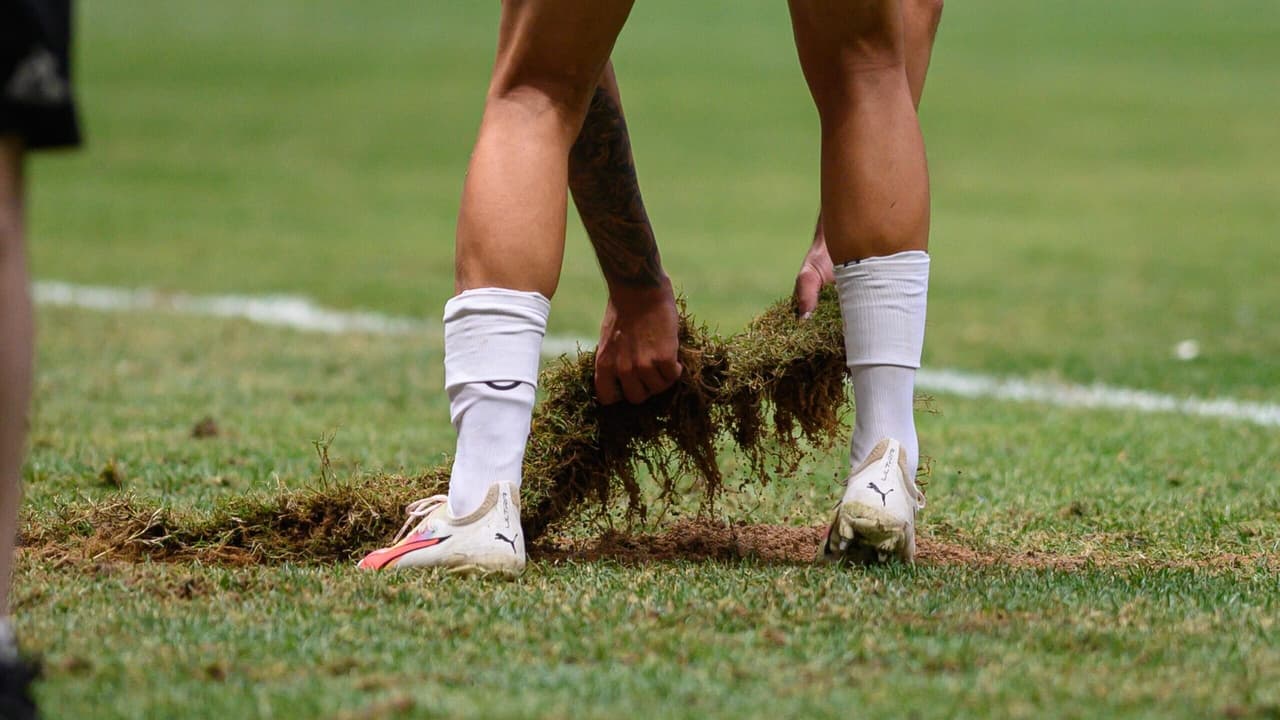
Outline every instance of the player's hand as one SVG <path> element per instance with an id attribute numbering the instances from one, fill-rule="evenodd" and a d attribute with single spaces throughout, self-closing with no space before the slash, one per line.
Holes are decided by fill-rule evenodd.
<path id="1" fill-rule="evenodd" d="M 629 289 L 612 293 L 605 310 L 595 361 L 595 383 L 598 400 L 606 406 L 624 399 L 632 403 L 639 403 L 670 388 L 684 371 L 678 359 L 678 314 L 669 279 L 664 278 L 661 287 L 649 289 Z"/>
<path id="2" fill-rule="evenodd" d="M 820 230 L 815 236 L 813 244 L 807 252 L 800 270 L 796 277 L 793 296 L 801 320 L 807 319 L 816 310 L 820 290 L 825 285 L 834 283 L 834 267 L 827 248 L 824 235 Z"/>

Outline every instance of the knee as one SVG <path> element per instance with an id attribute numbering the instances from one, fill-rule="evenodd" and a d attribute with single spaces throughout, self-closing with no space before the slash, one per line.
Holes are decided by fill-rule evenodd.
<path id="1" fill-rule="evenodd" d="M 491 105 L 506 108 L 532 119 L 554 119 L 575 127 L 581 125 L 598 79 L 598 68 L 594 71 L 570 68 L 551 73 L 515 72 L 504 73 L 495 77 L 490 89 L 488 101 Z"/>
<path id="2" fill-rule="evenodd" d="M 900 80 L 905 86 L 906 72 L 906 56 L 902 25 L 890 13 L 862 11 L 834 18 L 822 17 L 805 17 L 803 22 L 797 25 L 797 44 L 803 70 L 820 114 L 845 108 L 860 98 L 873 96 Z"/>
<path id="3" fill-rule="evenodd" d="M 826 118 L 840 115 L 865 102 L 883 102 L 886 95 L 907 88 L 906 63 L 900 48 L 888 47 L 873 40 L 851 46 L 833 62 L 811 77 L 809 83 L 815 104 L 820 116 Z"/>

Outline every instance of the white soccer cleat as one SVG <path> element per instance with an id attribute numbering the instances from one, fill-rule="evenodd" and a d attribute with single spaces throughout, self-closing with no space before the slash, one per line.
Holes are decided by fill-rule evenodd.
<path id="1" fill-rule="evenodd" d="M 908 473 L 900 444 L 897 440 L 886 438 L 879 442 L 861 466 L 850 475 L 844 496 L 836 509 L 835 515 L 819 553 L 819 560 L 835 561 L 848 560 L 861 563 L 877 563 L 895 559 L 910 564 L 916 559 L 915 522 L 917 511 L 925 506 L 925 497 Z"/>
<path id="2" fill-rule="evenodd" d="M 500 575 L 515 577 L 521 574 L 526 564 L 525 546 L 519 518 L 520 507 L 518 493 L 512 484 L 503 482 L 491 486 L 481 506 L 465 517 L 455 518 L 450 514 L 447 496 L 441 495 L 425 498 L 407 506 L 408 519 L 390 546 L 373 552 L 359 562 L 361 569 L 381 570 L 420 567 L 442 567 L 461 574 Z"/>

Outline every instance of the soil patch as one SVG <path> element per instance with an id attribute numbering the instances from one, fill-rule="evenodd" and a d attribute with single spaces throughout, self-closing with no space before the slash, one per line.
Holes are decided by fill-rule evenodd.
<path id="1" fill-rule="evenodd" d="M 631 565 L 685 561 L 716 561 L 727 562 L 750 560 L 768 564 L 803 565 L 813 564 L 826 529 L 825 525 L 802 527 L 760 524 L 734 525 L 710 521 L 684 520 L 659 533 L 634 534 L 612 531 L 597 537 L 584 539 L 548 538 L 531 548 L 531 556 L 538 561 L 611 561 Z M 926 529 L 917 539 L 917 565 L 929 566 L 1007 567 L 1021 569 L 1076 570 L 1094 567 L 1109 567 L 1219 569 L 1241 569 L 1260 565 L 1280 569 L 1280 557 L 1266 554 L 1224 554 L 1200 558 L 1155 559 L 1138 554 L 1102 553 L 1082 555 L 976 548 L 929 537 Z"/>
<path id="2" fill-rule="evenodd" d="M 765 563 L 788 564 L 809 564 L 813 562 L 825 527 L 799 527 L 776 525 L 731 525 L 707 521 L 686 520 L 675 523 L 670 529 L 654 534 L 630 534 L 611 530 L 598 537 L 586 539 L 551 538 L 538 543 L 530 552 L 538 560 L 589 562 L 607 560 L 627 564 L 661 563 L 679 560 L 700 561 L 732 561 L 751 559 Z"/>

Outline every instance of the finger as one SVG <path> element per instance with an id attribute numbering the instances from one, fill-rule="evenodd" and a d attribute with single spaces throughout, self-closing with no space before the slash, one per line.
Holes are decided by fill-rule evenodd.
<path id="1" fill-rule="evenodd" d="M 595 377 L 595 386 L 599 402 L 603 405 L 610 405 L 621 401 L 617 374 L 612 366 L 597 363 Z"/>
<path id="2" fill-rule="evenodd" d="M 795 284 L 794 295 L 798 314 L 801 319 L 808 319 L 817 307 L 819 293 L 822 283 L 820 274 L 806 265 L 797 276 Z"/>
<path id="3" fill-rule="evenodd" d="M 647 391 L 647 396 L 651 397 L 660 393 L 666 390 L 671 386 L 673 381 L 666 380 L 656 366 L 651 366 L 640 369 L 639 376 Z"/>
<path id="4" fill-rule="evenodd" d="M 619 373 L 619 380 L 621 384 L 623 394 L 626 400 L 634 404 L 638 404 L 643 402 L 648 398 L 649 394 L 639 377 L 636 373 L 633 372 Z"/>
<path id="5" fill-rule="evenodd" d="M 683 367 L 676 357 L 671 359 L 657 362 L 655 366 L 664 381 L 668 382 L 667 387 L 676 382 L 683 373 Z"/>

